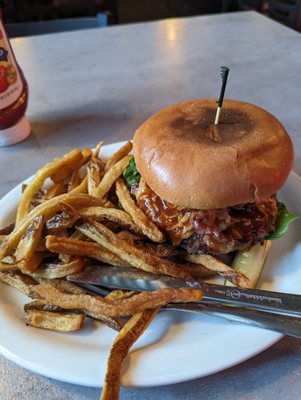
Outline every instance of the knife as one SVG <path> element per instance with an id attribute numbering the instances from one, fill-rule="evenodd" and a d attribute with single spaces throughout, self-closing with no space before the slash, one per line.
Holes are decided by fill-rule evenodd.
<path id="1" fill-rule="evenodd" d="M 257 311 L 253 309 L 227 306 L 216 304 L 206 304 L 198 302 L 200 303 L 178 303 L 165 305 L 161 310 L 168 310 L 183 311 L 193 313 L 203 313 L 232 322 L 245 324 L 278 332 L 282 334 L 298 338 L 301 338 L 301 318 L 294 316 L 290 316 L 262 311 Z M 103 287 L 92 284 L 84 283 L 76 283 L 80 286 L 93 295 L 97 294 L 103 297 L 109 294 L 110 290 Z"/>
<path id="2" fill-rule="evenodd" d="M 67 277 L 68 280 L 80 284 L 91 284 L 105 287 L 113 289 L 121 289 L 139 291 L 151 291 L 166 288 L 182 288 L 201 289 L 204 293 L 201 304 L 220 304 L 251 308 L 255 310 L 261 310 L 289 316 L 301 317 L 301 295 L 283 293 L 254 289 L 248 289 L 210 284 L 196 280 L 192 281 L 188 281 L 163 275 L 157 275 L 129 267 L 117 267 L 104 265 L 86 267 L 82 272 Z"/>

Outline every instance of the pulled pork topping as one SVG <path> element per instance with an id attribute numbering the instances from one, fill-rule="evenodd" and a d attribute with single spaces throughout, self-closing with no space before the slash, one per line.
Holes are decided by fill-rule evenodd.
<path id="1" fill-rule="evenodd" d="M 274 231 L 277 214 L 277 207 L 275 194 L 259 202 L 229 207 L 222 209 L 203 210 L 189 209 L 176 206 L 164 200 L 154 193 L 141 178 L 139 187 L 135 192 L 138 205 L 144 212 L 158 227 L 163 232 L 169 236 L 173 244 L 182 246 L 190 253 L 199 253 L 226 254 L 233 251 L 249 247 L 263 240 L 269 233 Z"/>

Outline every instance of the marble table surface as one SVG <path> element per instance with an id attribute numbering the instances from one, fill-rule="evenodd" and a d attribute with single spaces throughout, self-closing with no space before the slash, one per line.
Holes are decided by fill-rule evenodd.
<path id="1" fill-rule="evenodd" d="M 226 97 L 249 101 L 265 108 L 279 118 L 292 137 L 296 151 L 294 169 L 301 175 L 301 116 L 300 112 L 301 96 L 301 35 L 254 12 L 245 12 L 169 20 L 16 39 L 11 41 L 19 62 L 23 69 L 29 84 L 30 94 L 28 113 L 33 132 L 27 140 L 16 145 L 0 149 L 0 197 L 46 162 L 74 147 L 94 146 L 101 138 L 107 143 L 130 138 L 134 131 L 146 118 L 166 105 L 198 97 L 211 98 L 217 97 L 220 89 L 219 70 L 220 65 L 228 65 L 231 69 Z M 284 337 L 275 345 L 249 360 L 229 369 L 201 379 L 158 388 L 122 388 L 121 399 L 158 399 L 257 400 L 265 399 L 284 400 L 301 398 L 301 340 Z M 25 370 L 0 356 L 0 399 L 5 400 L 40 400 L 44 399 L 67 400 L 99 399 L 100 389 L 72 385 L 46 378 Z M 12 157 L 18 162 L 12 163 Z"/>

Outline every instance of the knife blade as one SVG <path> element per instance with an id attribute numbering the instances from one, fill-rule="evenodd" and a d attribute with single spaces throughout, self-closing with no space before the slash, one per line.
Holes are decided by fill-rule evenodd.
<path id="1" fill-rule="evenodd" d="M 121 289 L 139 291 L 151 291 L 166 288 L 182 288 L 201 289 L 204 293 L 202 303 L 219 303 L 268 311 L 301 317 L 301 295 L 276 292 L 254 289 L 248 289 L 210 284 L 196 280 L 192 281 L 188 281 L 163 275 L 157 275 L 129 267 L 118 267 L 103 265 L 86 267 L 82 272 L 67 277 L 68 280 L 77 283 L 90 284 L 97 285 L 114 289 Z"/>

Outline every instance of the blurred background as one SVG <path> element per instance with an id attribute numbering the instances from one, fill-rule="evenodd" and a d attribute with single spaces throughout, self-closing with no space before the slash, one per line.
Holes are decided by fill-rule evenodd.
<path id="1" fill-rule="evenodd" d="M 11 37 L 39 34 L 101 26 L 156 20 L 167 18 L 210 14 L 214 13 L 231 12 L 247 10 L 254 10 L 278 21 L 296 30 L 301 31 L 301 0 L 180 0 L 154 0 L 150 1 L 132 0 L 1 0 L 0 2 L 4 21 Z"/>

